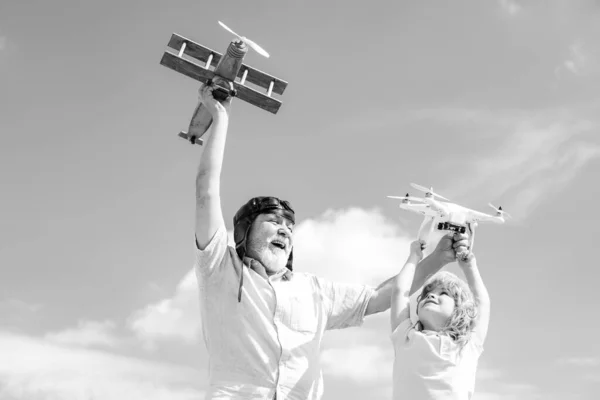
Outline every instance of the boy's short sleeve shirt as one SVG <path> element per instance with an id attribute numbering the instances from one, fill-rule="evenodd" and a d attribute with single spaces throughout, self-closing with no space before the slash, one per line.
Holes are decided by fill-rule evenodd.
<path id="1" fill-rule="evenodd" d="M 474 336 L 461 349 L 449 336 L 430 331 L 420 331 L 416 329 L 416 325 L 408 318 L 395 329 L 391 336 L 395 354 L 393 373 L 393 399 L 427 399 L 466 400 L 470 399 L 474 391 L 476 371 L 479 358 L 483 350 L 482 346 Z"/>
<path id="2" fill-rule="evenodd" d="M 207 399 L 237 399 L 260 398 L 273 399 L 276 394 L 278 399 L 320 399 L 323 391 L 322 375 L 319 363 L 320 344 L 325 330 L 362 325 L 366 308 L 374 290 L 365 286 L 334 283 L 310 274 L 294 272 L 291 279 L 286 280 L 281 272 L 266 280 L 249 268 L 244 268 L 234 248 L 228 245 L 226 229 L 222 225 L 204 250 L 196 249 L 195 269 L 198 280 L 203 338 L 209 354 L 209 388 L 207 394 Z M 238 302 L 239 276 L 240 272 L 244 274 L 241 302 Z"/>

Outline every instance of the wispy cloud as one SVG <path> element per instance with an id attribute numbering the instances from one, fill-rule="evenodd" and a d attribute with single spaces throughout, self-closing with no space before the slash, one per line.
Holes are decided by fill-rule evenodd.
<path id="1" fill-rule="evenodd" d="M 590 357 L 584 356 L 586 357 L 579 357 L 563 358 L 558 360 L 558 364 L 579 367 L 587 368 L 592 367 L 600 367 L 600 357 Z"/>
<path id="2" fill-rule="evenodd" d="M 516 15 L 522 10 L 522 6 L 521 5 L 518 1 L 514 0 L 499 0 L 499 3 L 502 9 L 510 15 L 512 16 Z"/>
<path id="3" fill-rule="evenodd" d="M 101 322 L 95 321 L 80 321 L 77 327 L 55 332 L 49 333 L 44 336 L 46 340 L 59 344 L 82 346 L 92 346 L 115 347 L 119 343 L 115 333 L 116 324 L 112 321 L 105 321 Z"/>
<path id="4" fill-rule="evenodd" d="M 590 62 L 590 55 L 581 41 L 577 41 L 572 44 L 569 47 L 568 55 L 566 59 L 562 61 L 560 65 L 556 67 L 555 74 L 559 77 L 563 76 L 566 72 L 578 76 L 584 75 L 588 71 Z"/>
<path id="5" fill-rule="evenodd" d="M 503 371 L 495 368 L 491 368 L 480 364 L 477 373 L 477 378 L 474 397 L 479 400 L 526 400 L 541 399 L 545 397 L 537 386 L 531 384 L 515 382 Z"/>
<path id="6" fill-rule="evenodd" d="M 545 195 L 560 191 L 582 168 L 590 160 L 600 156 L 600 147 L 593 135 L 598 125 L 589 121 L 568 119 L 562 120 L 541 118 L 522 121 L 517 124 L 511 134 L 506 135 L 506 139 L 498 149 L 492 153 L 483 152 L 483 156 L 474 162 L 473 169 L 476 173 L 470 181 L 469 190 L 485 187 L 488 196 L 497 199 L 509 197 L 513 199 L 509 205 L 516 216 L 524 216 L 538 205 Z"/>
<path id="7" fill-rule="evenodd" d="M 496 113 L 486 110 L 439 109 L 441 110 L 423 110 L 413 114 L 419 118 L 440 121 L 461 126 L 470 131 L 477 130 L 478 140 L 477 148 L 473 148 L 473 136 L 465 136 L 464 140 L 470 143 L 468 153 L 455 155 L 465 160 L 462 167 L 466 172 L 459 190 L 443 192 L 452 198 L 468 193 L 470 200 L 485 203 L 489 201 L 498 203 L 518 218 L 523 217 L 541 203 L 546 195 L 559 192 L 592 160 L 600 156 L 600 138 L 597 133 L 600 126 L 600 122 L 587 111 L 548 110 L 534 113 L 502 111 Z"/>
<path id="8" fill-rule="evenodd" d="M 22 327 L 28 321 L 36 316 L 43 307 L 41 304 L 31 304 L 22 300 L 14 298 L 8 298 L 0 302 L 0 319 L 5 327 Z"/>
<path id="9" fill-rule="evenodd" d="M 21 312 L 34 313 L 38 311 L 43 308 L 41 304 L 31 304 L 22 300 L 14 298 L 9 298 L 0 302 L 0 315 L 11 312 Z"/>
<path id="10" fill-rule="evenodd" d="M 168 399 L 187 400 L 202 398 L 203 394 L 199 382 L 200 372 L 191 368 L 115 355 L 95 350 L 69 347 L 50 343 L 46 340 L 0 332 L 0 352 L 2 359 L 0 366 L 0 397 L 18 400 L 42 400 L 59 398 L 64 400 L 115 399 L 164 400 Z"/>
<path id="11" fill-rule="evenodd" d="M 567 368 L 573 371 L 576 376 L 581 380 L 595 383 L 600 382 L 600 357 L 582 356 L 577 357 L 571 357 L 558 359 L 557 364 L 558 366 Z"/>

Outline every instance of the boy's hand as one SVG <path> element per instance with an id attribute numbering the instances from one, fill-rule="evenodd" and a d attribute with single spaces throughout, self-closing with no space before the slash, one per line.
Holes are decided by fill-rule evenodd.
<path id="1" fill-rule="evenodd" d="M 421 261 L 423 257 L 423 251 L 426 247 L 426 243 L 420 240 L 415 240 L 417 241 L 413 241 L 410 245 L 410 252 L 409 259 L 414 259 L 412 260 L 417 262 L 417 263 Z"/>
<path id="2" fill-rule="evenodd" d="M 203 84 L 199 90 L 199 96 L 200 100 L 214 118 L 221 114 L 228 114 L 229 112 L 232 97 L 228 97 L 225 101 L 221 102 L 215 99 L 213 94 L 214 86 L 205 84 Z"/>
<path id="3" fill-rule="evenodd" d="M 474 253 L 468 250 L 460 252 L 457 252 L 457 259 L 458 263 L 461 268 L 469 268 L 475 266 L 476 266 L 476 259 Z"/>
<path id="4" fill-rule="evenodd" d="M 468 249 L 469 244 L 468 235 L 456 233 L 450 233 L 441 238 L 433 253 L 437 256 L 444 265 L 456 261 L 458 253 L 462 253 L 469 250 Z"/>

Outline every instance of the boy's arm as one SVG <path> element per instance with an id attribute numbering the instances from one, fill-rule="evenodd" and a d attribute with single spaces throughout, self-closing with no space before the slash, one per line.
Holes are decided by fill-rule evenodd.
<path id="1" fill-rule="evenodd" d="M 196 178 L 196 221 L 195 230 L 197 245 L 200 249 L 204 249 L 213 237 L 220 226 L 224 225 L 220 197 L 220 178 L 229 119 L 228 110 L 231 99 L 226 100 L 222 104 L 214 98 L 212 93 L 213 87 L 204 84 L 200 90 L 200 97 L 203 104 L 211 114 L 213 119 L 210 129 L 205 135 L 206 139 L 202 151 Z"/>
<path id="2" fill-rule="evenodd" d="M 422 250 L 424 246 L 422 242 L 416 241 L 411 244 L 411 251 L 409 256 L 400 273 L 396 276 L 392 286 L 391 309 L 390 319 L 391 325 L 391 331 L 394 332 L 399 324 L 410 317 L 409 307 L 410 301 L 410 291 L 415 275 L 415 270 L 417 265 L 422 257 Z"/>
<path id="3" fill-rule="evenodd" d="M 434 274 L 445 265 L 456 260 L 455 251 L 463 251 L 467 249 L 468 241 L 468 236 L 463 234 L 449 234 L 440 240 L 434 252 L 424 259 L 420 261 L 416 269 L 414 282 L 412 276 L 408 282 L 413 282 L 410 288 L 410 296 L 417 290 L 421 288 L 428 277 Z M 368 304 L 365 314 L 365 316 L 385 311 L 390 307 L 390 302 L 397 279 L 397 275 L 380 284 L 376 289 Z"/>
<path id="4" fill-rule="evenodd" d="M 450 233 L 440 239 L 434 251 L 419 263 L 418 268 L 416 268 L 415 276 L 410 289 L 410 295 L 419 290 L 424 284 L 427 279 L 439 271 L 445 265 L 456 260 L 456 254 L 467 251 L 468 247 L 468 237 L 466 234 Z"/>
<path id="5" fill-rule="evenodd" d="M 459 254 L 459 265 L 463 271 L 470 289 L 473 293 L 477 315 L 473 332 L 478 338 L 480 343 L 483 344 L 487 335 L 488 328 L 490 317 L 490 297 L 479 272 L 475 257 L 471 252 L 467 253 Z"/>

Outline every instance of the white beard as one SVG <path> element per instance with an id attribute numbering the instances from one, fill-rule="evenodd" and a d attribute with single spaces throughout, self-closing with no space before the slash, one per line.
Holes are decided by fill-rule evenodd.
<path id="1" fill-rule="evenodd" d="M 247 256 L 252 258 L 258 261 L 263 265 L 266 270 L 267 274 L 271 274 L 275 273 L 279 271 L 287 265 L 288 256 L 285 251 L 277 249 L 267 244 L 263 244 L 259 248 L 255 248 L 248 252 Z"/>

